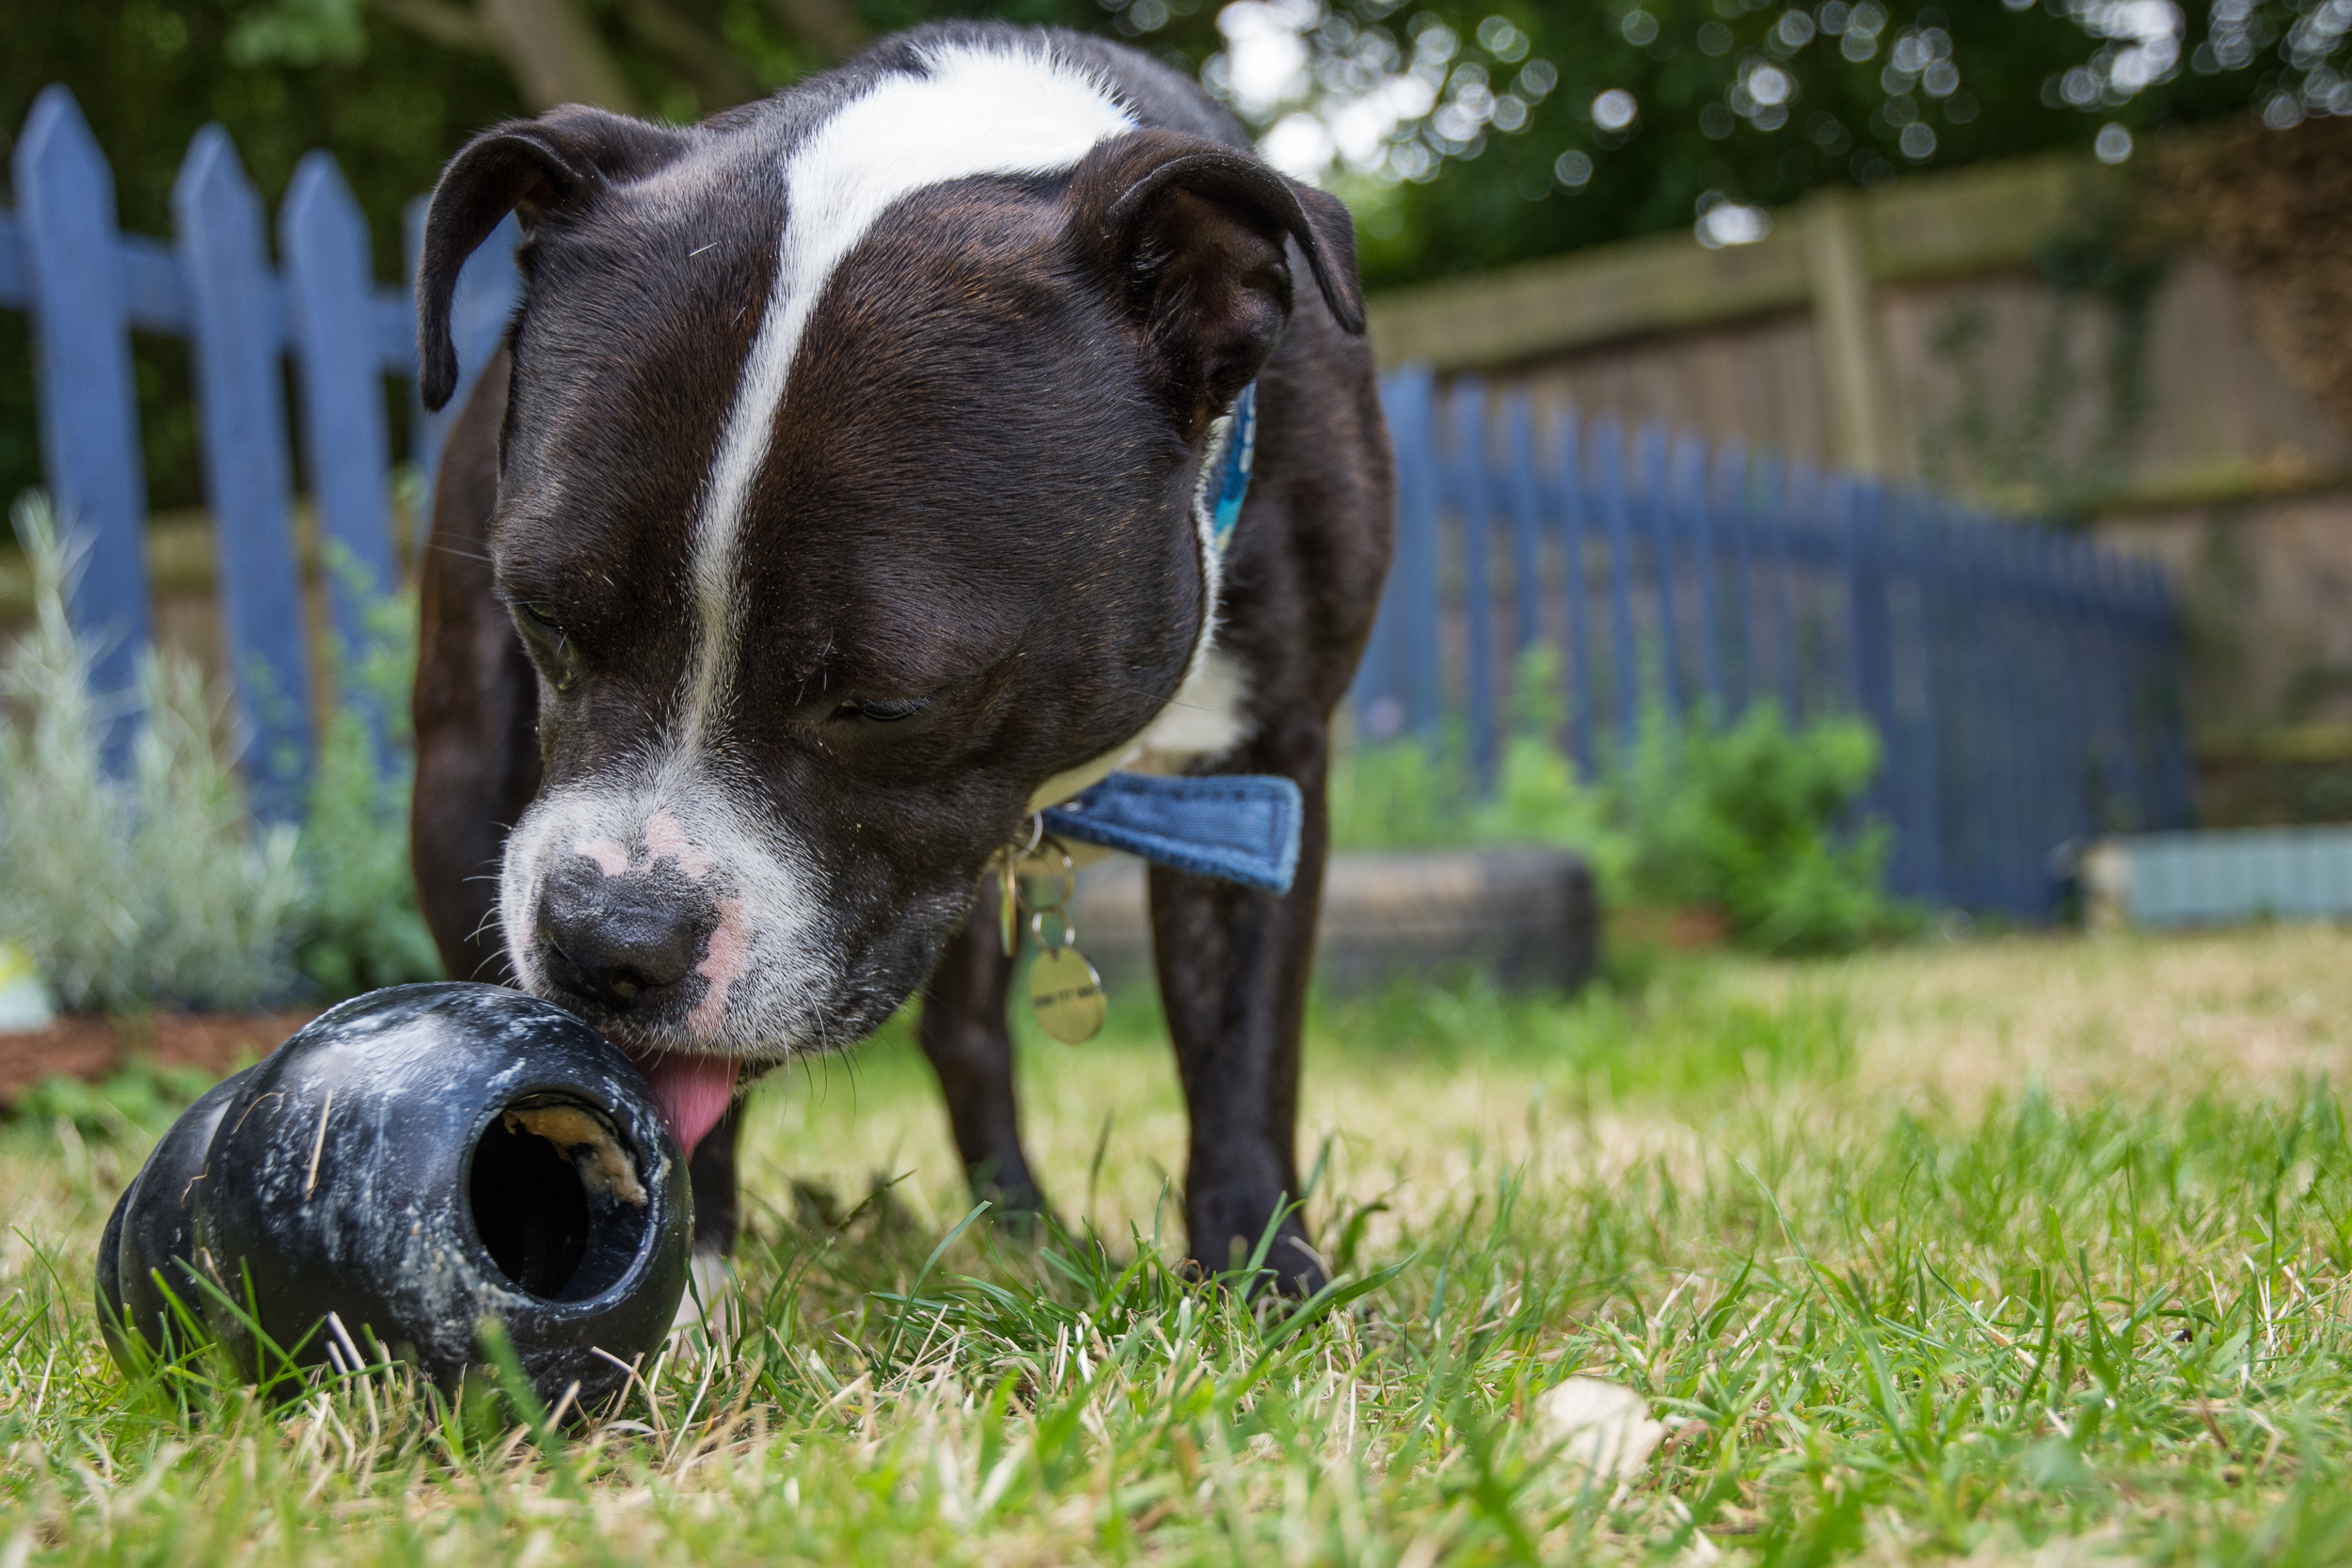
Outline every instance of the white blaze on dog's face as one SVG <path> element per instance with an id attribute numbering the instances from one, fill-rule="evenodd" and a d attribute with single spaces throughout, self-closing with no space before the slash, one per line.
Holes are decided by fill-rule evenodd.
<path id="1" fill-rule="evenodd" d="M 1046 48 L 946 41 L 841 71 L 795 113 L 743 111 L 682 134 L 575 109 L 484 136 L 451 166 L 427 228 L 427 401 L 436 383 L 431 286 L 508 205 L 534 205 L 490 548 L 537 673 L 544 788 L 508 838 L 499 909 L 519 983 L 577 1007 L 646 1057 L 688 1146 L 722 1113 L 732 1063 L 850 1043 L 879 1024 L 921 980 L 969 908 L 980 871 L 1049 782 L 1135 750 L 1156 718 L 1230 746 L 1241 732 L 1171 699 L 1240 687 L 1209 658 L 1216 575 L 1190 508 L 1207 426 L 1262 365 L 1291 309 L 1286 243 L 1344 245 L 1345 213 L 1228 148 L 1137 121 L 1092 67 Z"/>

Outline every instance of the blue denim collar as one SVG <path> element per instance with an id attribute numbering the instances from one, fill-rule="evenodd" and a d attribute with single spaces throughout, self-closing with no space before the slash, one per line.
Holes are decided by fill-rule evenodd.
<path id="1" fill-rule="evenodd" d="M 1288 777 L 1259 775 L 1173 777 L 1115 772 L 1072 800 L 1041 813 L 1045 832 L 1060 839 L 1133 853 L 1157 865 L 1279 894 L 1290 890 L 1299 854 L 1303 802 L 1298 786 Z"/>

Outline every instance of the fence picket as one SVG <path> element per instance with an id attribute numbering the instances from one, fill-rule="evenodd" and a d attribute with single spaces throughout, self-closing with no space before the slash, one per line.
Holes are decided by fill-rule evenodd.
<path id="1" fill-rule="evenodd" d="M 1509 505 L 1515 603 L 1515 655 L 1523 656 L 1543 639 L 1542 587 L 1539 545 L 1542 507 L 1541 488 L 1534 459 L 1532 407 L 1524 391 L 1505 393 L 1501 404 L 1504 438 L 1505 487 Z"/>
<path id="2" fill-rule="evenodd" d="M 1563 409 L 1554 414 L 1548 444 L 1558 463 L 1557 515 L 1560 520 L 1567 613 L 1565 626 L 1567 669 L 1563 673 L 1569 710 L 1569 735 L 1580 776 L 1589 781 L 1595 774 L 1593 719 L 1594 700 L 1586 576 L 1587 500 L 1578 418 L 1572 410 Z"/>
<path id="3" fill-rule="evenodd" d="M 1629 501 L 1625 488 L 1623 428 L 1613 417 L 1605 417 L 1594 423 L 1590 444 L 1594 483 L 1610 554 L 1610 592 L 1614 695 L 1613 726 L 1620 748 L 1631 737 L 1639 714 L 1639 683 L 1631 592 L 1632 532 Z"/>
<path id="4" fill-rule="evenodd" d="M 1388 403 L 1394 440 L 1398 501 L 1394 551 L 1382 618 L 1394 622 L 1381 696 L 1396 704 L 1393 726 L 1376 722 L 1372 728 L 1392 734 L 1407 731 L 1434 739 L 1442 718 L 1438 629 L 1440 593 L 1438 525 L 1442 491 L 1434 439 L 1436 420 L 1434 377 L 1426 367 L 1415 367 L 1391 378 Z"/>
<path id="5" fill-rule="evenodd" d="M 1909 778 L 1908 831 L 1913 840 L 1910 858 L 1916 897 L 1944 897 L 1947 882 L 1941 760 L 1947 750 L 1940 742 L 1943 638 L 1939 599 L 1944 576 L 1943 539 L 1931 501 L 1915 487 L 1899 491 L 1891 542 L 1894 560 L 1912 586 L 1916 668 L 1915 687 L 1916 707 L 1902 762 Z"/>
<path id="6" fill-rule="evenodd" d="M 1669 490 L 1668 438 L 1662 425 L 1650 420 L 1642 426 L 1636 438 L 1642 499 L 1636 515 L 1647 535 L 1657 597 L 1658 656 L 1661 697 L 1670 714 L 1680 715 L 1689 698 L 1681 675 L 1679 653 L 1680 628 L 1676 583 L 1678 567 L 1674 509 Z"/>
<path id="7" fill-rule="evenodd" d="M 213 123 L 199 131 L 173 187 L 172 205 L 191 307 L 192 342 L 199 396 L 200 449 L 213 517 L 224 639 L 239 701 L 249 799 L 265 821 L 296 816 L 309 763 L 310 705 L 300 577 L 290 511 L 291 481 L 278 357 L 282 307 L 267 265 L 262 208 L 225 130 Z"/>
<path id="8" fill-rule="evenodd" d="M 1670 507 L 1681 513 L 1680 533 L 1689 543 L 1699 625 L 1701 692 L 1709 714 L 1716 721 L 1727 717 L 1716 582 L 1715 551 L 1708 489 L 1708 464 L 1706 444 L 1695 434 L 1686 433 L 1675 445 Z"/>
<path id="9" fill-rule="evenodd" d="M 1489 562 L 1491 497 L 1488 475 L 1485 388 L 1475 377 L 1458 380 L 1452 394 L 1453 445 L 1450 489 L 1458 509 L 1463 554 L 1464 600 L 1468 648 L 1468 687 L 1471 768 L 1481 793 L 1492 790 L 1499 753 Z"/>
<path id="10" fill-rule="evenodd" d="M 77 630 L 100 649 L 93 672 L 93 689 L 103 697 L 129 688 L 150 634 L 150 599 L 144 534 L 147 508 L 122 266 L 116 261 L 116 204 L 110 169 L 70 91 L 53 85 L 40 93 L 10 159 L 26 259 L 45 479 L 62 525 L 75 531 L 87 548 L 82 573 L 72 591 L 69 613 Z M 133 727 L 116 722 L 106 739 L 109 764 L 119 768 L 127 755 Z"/>
<path id="11" fill-rule="evenodd" d="M 279 215 L 280 248 L 285 258 L 289 323 L 298 363 L 308 477 L 324 541 L 330 542 L 328 582 L 336 629 L 345 651 L 366 646 L 365 605 L 393 588 L 398 578 L 389 497 L 389 440 L 372 317 L 373 282 L 366 221 L 330 153 L 315 150 L 299 162 Z"/>
<path id="12" fill-rule="evenodd" d="M 1800 458 L 1789 465 L 1772 520 L 1774 538 L 1782 564 L 1778 596 L 1783 637 L 1783 672 L 1788 717 L 1794 723 L 1813 711 L 1814 671 L 1808 658 L 1807 633 L 1820 631 L 1819 618 L 1812 614 L 1814 567 L 1818 564 L 1817 535 L 1822 531 L 1814 525 L 1822 511 L 1824 487 L 1819 469 L 1810 462 Z"/>
<path id="13" fill-rule="evenodd" d="M 1731 657 L 1724 665 L 1726 717 L 1738 715 L 1755 699 L 1756 651 L 1752 621 L 1754 515 L 1749 503 L 1747 452 L 1742 443 L 1726 439 L 1716 449 L 1710 489 L 1700 504 L 1710 509 L 1715 519 L 1712 535 L 1729 543 L 1730 562 L 1728 576 L 1731 586 L 1726 610 L 1731 626 Z"/>

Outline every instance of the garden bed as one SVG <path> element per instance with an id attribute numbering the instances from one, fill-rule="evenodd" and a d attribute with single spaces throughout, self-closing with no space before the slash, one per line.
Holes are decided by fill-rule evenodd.
<path id="1" fill-rule="evenodd" d="M 316 1015 L 318 1008 L 248 1015 L 183 1014 L 167 1013 L 119 1018 L 87 1017 L 63 1018 L 40 1030 L 0 1033 L 0 1105 L 8 1104 L 44 1078 L 57 1075 L 100 1082 L 135 1060 L 167 1068 L 189 1068 L 218 1075 L 244 1059 L 262 1057 Z"/>

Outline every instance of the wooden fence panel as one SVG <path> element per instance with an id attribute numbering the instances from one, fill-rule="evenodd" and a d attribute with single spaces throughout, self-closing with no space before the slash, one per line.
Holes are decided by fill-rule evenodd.
<path id="1" fill-rule="evenodd" d="M 1435 704 L 1460 705 L 1477 788 L 1492 788 L 1515 658 L 1549 626 L 1563 639 L 1565 745 L 1587 778 L 1636 740 L 1652 684 L 1677 715 L 1732 721 L 1752 702 L 1775 700 L 1794 722 L 1843 712 L 1864 716 L 1882 741 L 1883 762 L 1861 816 L 1892 829 L 1888 885 L 1899 896 L 2038 918 L 2050 912 L 2054 851 L 2096 833 L 2176 825 L 2187 818 L 2175 617 L 2155 570 L 2066 535 L 1986 517 L 1913 486 L 1897 489 L 1692 436 L 1554 415 L 1540 457 L 1526 400 L 1465 379 L 1438 401 L 1420 376 L 1391 380 L 1384 392 L 1402 467 L 1401 557 L 1358 700 L 1407 710 L 1425 737 Z M 1516 631 L 1507 657 L 1495 626 L 1507 613 Z M 1591 639 L 1595 613 L 1610 620 L 1605 649 Z M 1546 554 L 1556 539 L 1561 570 L 1547 577 Z"/>
<path id="2" fill-rule="evenodd" d="M 135 660 L 151 636 L 150 593 L 143 540 L 147 505 L 130 348 L 126 269 L 117 261 L 116 205 L 110 169 L 70 92 L 55 85 L 40 93 L 11 156 L 27 292 L 35 316 L 34 347 L 45 474 L 60 520 L 80 533 L 87 552 L 72 597 L 72 618 L 101 649 L 92 678 L 101 694 L 117 693 L 132 684 Z M 132 728 L 118 723 L 110 734 L 110 754 L 118 765 L 126 753 Z"/>
<path id="3" fill-rule="evenodd" d="M 297 361 L 307 472 L 324 540 L 330 542 L 329 588 L 335 628 L 345 650 L 358 650 L 367 642 L 363 615 L 368 602 L 394 588 L 398 576 L 389 498 L 390 441 L 373 321 L 373 281 L 366 220 L 330 153 L 314 150 L 299 163 L 279 214 L 280 247 L 286 261 L 288 321 Z"/>
<path id="4" fill-rule="evenodd" d="M 214 523 L 224 639 L 238 697 L 249 799 L 258 816 L 279 821 L 297 816 L 310 763 L 310 701 L 304 608 L 291 507 L 292 485 L 279 359 L 284 308 L 266 257 L 262 206 L 224 129 L 210 124 L 198 133 L 173 188 L 172 204 L 191 309 L 201 456 Z"/>

